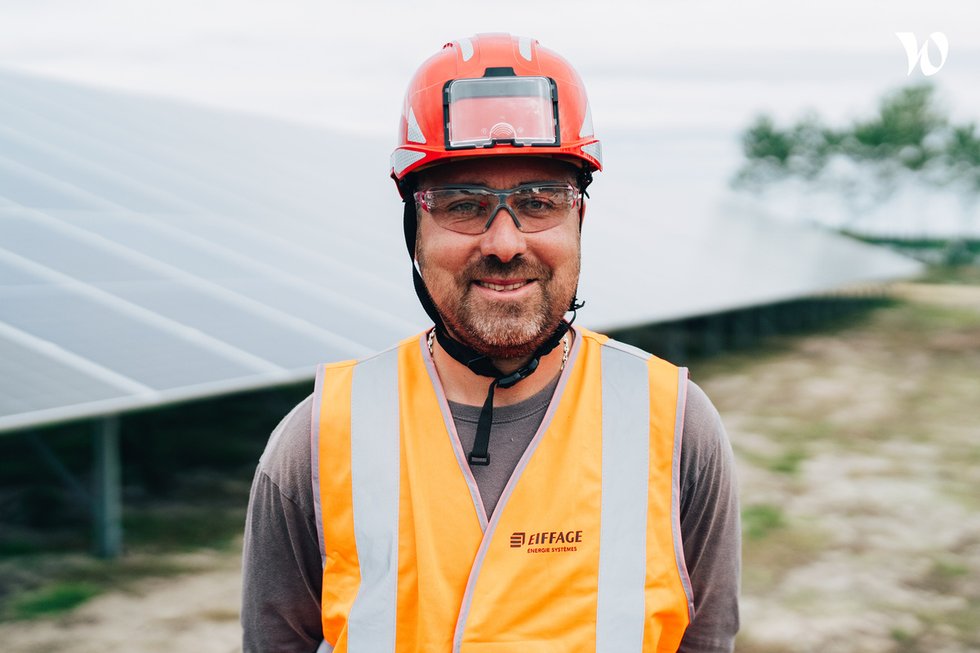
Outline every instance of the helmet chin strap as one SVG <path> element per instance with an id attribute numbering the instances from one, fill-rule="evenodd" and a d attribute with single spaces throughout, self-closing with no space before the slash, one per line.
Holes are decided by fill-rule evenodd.
<path id="1" fill-rule="evenodd" d="M 425 311 L 434 322 L 436 338 L 444 351 L 476 374 L 494 379 L 489 386 L 487 396 L 480 414 L 474 446 L 468 457 L 471 465 L 489 465 L 490 460 L 488 451 L 492 417 L 494 392 L 497 386 L 508 389 L 537 371 L 541 358 L 551 352 L 561 341 L 568 331 L 574 319 L 575 311 L 583 305 L 574 297 L 568 310 L 574 312 L 571 321 L 562 320 L 545 342 L 532 353 L 529 361 L 515 372 L 505 373 L 498 369 L 489 357 L 454 338 L 447 329 L 415 264 L 417 211 L 409 193 L 405 202 L 404 221 L 405 238 L 409 253 L 413 261 L 413 280 L 416 293 Z"/>

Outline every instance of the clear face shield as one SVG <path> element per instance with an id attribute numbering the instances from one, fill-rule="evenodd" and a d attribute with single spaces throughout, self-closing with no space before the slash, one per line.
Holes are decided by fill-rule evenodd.
<path id="1" fill-rule="evenodd" d="M 490 147 L 498 143 L 533 146 L 538 145 L 556 146 L 560 144 L 557 107 L 557 92 L 554 81 L 545 77 L 524 77 L 501 76 L 454 80 L 445 85 L 444 97 L 447 149 Z"/>

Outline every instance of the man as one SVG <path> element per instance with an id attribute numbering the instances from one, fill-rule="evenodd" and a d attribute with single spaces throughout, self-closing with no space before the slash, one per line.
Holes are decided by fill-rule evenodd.
<path id="1" fill-rule="evenodd" d="M 585 189 L 601 163 L 585 92 L 578 75 L 564 59 L 530 40 L 497 34 L 457 40 L 422 65 L 408 89 L 392 173 L 405 202 L 404 227 L 418 295 L 436 327 L 371 358 L 320 367 L 314 395 L 292 410 L 273 434 L 255 477 L 245 531 L 243 620 L 245 651 L 581 652 L 731 651 L 738 622 L 739 526 L 731 450 L 714 407 L 680 368 L 566 322 L 565 313 L 575 310 Z"/>

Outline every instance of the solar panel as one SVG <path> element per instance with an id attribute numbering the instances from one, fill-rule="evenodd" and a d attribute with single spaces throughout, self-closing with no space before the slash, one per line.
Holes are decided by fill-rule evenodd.
<path id="1" fill-rule="evenodd" d="M 172 103 L 101 92 L 5 72 L 0 75 L 0 358 L 6 382 L 0 394 L 0 430 L 311 377 L 316 362 L 364 355 L 424 326 L 423 315 L 406 282 L 409 264 L 400 241 L 399 204 L 382 172 L 379 183 L 388 193 L 364 192 L 357 211 L 339 201 L 358 167 L 360 139 L 243 116 L 218 114 Z M 390 215 L 396 228 L 384 234 L 362 216 Z"/>
<path id="2" fill-rule="evenodd" d="M 137 383 L 117 376 L 59 347 L 3 324 L 0 328 L 0 358 L 3 362 L 4 373 L 0 381 L 0 412 L 6 416 L 58 408 L 62 406 L 104 400 L 119 396 L 120 392 L 139 392 L 144 389 Z"/>
<path id="3" fill-rule="evenodd" d="M 400 225 L 401 207 L 387 174 L 387 141 L 69 85 L 0 71 L 0 431 L 310 378 L 316 363 L 365 355 L 424 327 L 428 323 L 412 291 Z M 706 192 L 700 166 L 712 154 L 679 137 L 636 133 L 612 136 L 604 142 L 609 168 L 595 185 L 584 230 L 582 323 L 599 328 L 617 328 L 769 302 L 827 290 L 847 283 L 913 274 L 917 266 L 895 256 L 818 230 L 763 219 L 760 208 Z"/>

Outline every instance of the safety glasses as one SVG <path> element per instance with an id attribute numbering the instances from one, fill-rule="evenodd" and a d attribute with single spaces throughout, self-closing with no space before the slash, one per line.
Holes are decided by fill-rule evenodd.
<path id="1" fill-rule="evenodd" d="M 414 194 L 417 207 L 431 216 L 438 226 L 458 233 L 476 235 L 486 231 L 501 208 L 508 212 L 519 230 L 526 233 L 540 232 L 557 226 L 566 220 L 579 205 L 582 193 L 570 184 L 553 182 L 525 184 L 511 189 L 499 190 L 473 185 L 456 185 L 420 190 Z"/>

